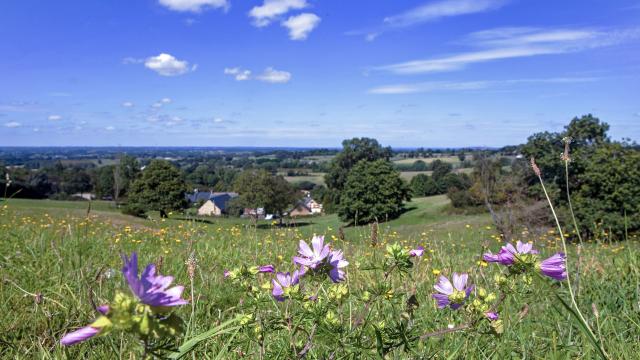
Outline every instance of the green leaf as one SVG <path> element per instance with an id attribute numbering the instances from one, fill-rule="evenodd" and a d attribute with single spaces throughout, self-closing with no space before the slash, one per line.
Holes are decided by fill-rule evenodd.
<path id="1" fill-rule="evenodd" d="M 239 326 L 228 327 L 230 326 L 238 321 L 239 321 L 239 316 L 235 318 L 227 321 L 207 331 L 197 335 L 192 338 L 186 342 L 178 348 L 178 352 L 174 353 L 169 356 L 170 359 L 179 359 L 183 357 L 195 348 L 200 343 L 211 338 L 236 331 L 241 327 Z"/>

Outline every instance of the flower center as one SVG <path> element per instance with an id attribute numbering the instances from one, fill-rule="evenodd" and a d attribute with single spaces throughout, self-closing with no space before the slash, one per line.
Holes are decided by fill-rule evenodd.
<path id="1" fill-rule="evenodd" d="M 466 298 L 466 292 L 462 291 L 460 291 L 456 289 L 452 294 L 448 296 L 448 299 L 453 303 L 459 304 L 463 303 Z"/>

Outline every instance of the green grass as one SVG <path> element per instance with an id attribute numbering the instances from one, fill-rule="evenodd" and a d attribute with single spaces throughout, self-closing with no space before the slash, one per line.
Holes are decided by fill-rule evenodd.
<path id="1" fill-rule="evenodd" d="M 210 223 L 174 214 L 170 220 L 142 220 L 118 214 L 108 203 L 94 202 L 90 216 L 86 216 L 86 202 L 37 201 L 14 199 L 0 204 L 0 325 L 0 358 L 77 359 L 126 359 L 139 357 L 137 343 L 127 334 L 115 333 L 69 348 L 61 348 L 57 342 L 66 331 L 88 324 L 95 316 L 88 294 L 98 303 L 109 301 L 117 289 L 127 289 L 118 271 L 121 266 L 120 253 L 139 252 L 142 263 L 161 262 L 161 273 L 174 275 L 178 284 L 189 284 L 185 261 L 192 250 L 198 260 L 195 284 L 195 315 L 190 334 L 200 333 L 233 316 L 243 295 L 222 278 L 222 271 L 243 264 L 273 264 L 279 269 L 288 271 L 299 239 L 309 240 L 312 233 L 322 234 L 338 248 L 343 249 L 350 263 L 348 273 L 350 296 L 342 307 L 344 324 L 352 324 L 351 318 L 362 312 L 357 296 L 376 279 L 364 264 L 380 262 L 385 247 L 370 247 L 370 226 L 346 228 L 344 242 L 338 239 L 339 220 L 333 215 L 298 220 L 303 226 L 287 228 L 274 227 L 263 221 L 256 230 L 246 219 L 207 219 Z M 445 196 L 414 199 L 400 218 L 379 225 L 379 244 L 399 243 L 406 246 L 425 245 L 428 254 L 418 261 L 409 278 L 392 280 L 399 296 L 404 292 L 415 292 L 419 305 L 414 320 L 416 328 L 422 333 L 461 323 L 460 314 L 436 309 L 430 296 L 435 281 L 434 270 L 449 274 L 454 271 L 469 272 L 474 284 L 490 288 L 493 275 L 500 270 L 496 265 L 482 266 L 477 262 L 485 245 L 497 252 L 500 243 L 487 215 L 451 215 L 446 212 L 448 202 Z M 398 350 L 389 355 L 390 359 L 420 358 L 451 359 L 592 359 L 597 355 L 566 313 L 554 310 L 559 305 L 550 292 L 551 282 L 534 280 L 536 285 L 518 298 L 508 297 L 501 317 L 505 322 L 505 333 L 499 337 L 471 332 L 454 333 L 422 341 L 409 354 Z M 578 302 L 592 326 L 597 329 L 612 359 L 636 359 L 640 348 L 640 248 L 635 240 L 622 243 L 587 243 L 578 254 L 573 246 L 570 250 L 571 265 L 580 264 Z M 224 345 L 229 336 L 208 340 L 196 350 L 196 359 L 212 358 L 219 352 L 228 350 Z M 555 233 L 532 239 L 546 257 L 558 248 Z M 326 358 L 326 350 L 337 345 L 323 342 L 323 332 L 318 332 L 317 343 L 307 356 L 311 359 Z M 287 346 L 283 332 L 265 334 L 269 350 Z M 234 345 L 222 358 L 257 358 L 251 351 L 240 357 L 240 345 Z M 381 307 L 373 311 L 381 319 L 397 313 L 394 308 Z M 178 314 L 188 320 L 191 308 L 187 306 L 178 310 Z M 271 310 L 283 309 L 284 304 L 272 304 Z M 271 358 L 289 358 L 270 351 Z M 599 310 L 597 319 L 592 310 L 592 303 Z M 374 352 L 366 358 L 377 358 Z"/>

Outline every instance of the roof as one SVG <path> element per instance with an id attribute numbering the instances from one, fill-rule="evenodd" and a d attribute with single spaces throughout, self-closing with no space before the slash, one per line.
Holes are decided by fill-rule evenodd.
<path id="1" fill-rule="evenodd" d="M 196 192 L 186 194 L 185 197 L 189 202 L 194 203 L 202 201 L 212 200 L 214 196 L 227 195 L 231 198 L 239 197 L 239 194 L 232 192 L 222 192 L 200 191 L 194 191 Z"/>
<path id="2" fill-rule="evenodd" d="M 228 203 L 230 199 L 231 200 L 239 195 L 235 193 L 216 193 L 210 197 L 210 199 L 214 204 L 217 207 L 222 211 L 225 211 Z"/>

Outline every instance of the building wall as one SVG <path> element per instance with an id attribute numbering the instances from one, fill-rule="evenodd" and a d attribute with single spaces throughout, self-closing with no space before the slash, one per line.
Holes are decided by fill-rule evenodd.
<path id="1" fill-rule="evenodd" d="M 294 217 L 297 216 L 306 216 L 311 215 L 311 211 L 310 213 L 306 208 L 302 206 L 299 206 L 295 208 L 290 212 L 290 216 Z"/>
<path id="2" fill-rule="evenodd" d="M 214 202 L 210 200 L 206 202 L 198 209 L 198 215 L 207 216 L 220 216 L 222 213 L 220 209 L 213 203 Z"/>

